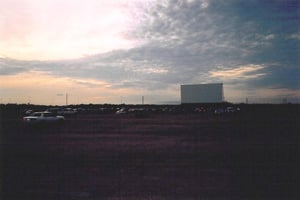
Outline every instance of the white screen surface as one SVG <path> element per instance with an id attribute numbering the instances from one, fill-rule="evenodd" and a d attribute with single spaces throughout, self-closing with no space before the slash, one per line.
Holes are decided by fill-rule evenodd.
<path id="1" fill-rule="evenodd" d="M 223 84 L 221 83 L 214 83 L 212 84 L 205 84 L 185 85 L 181 85 L 181 103 L 219 103 L 223 101 Z"/>

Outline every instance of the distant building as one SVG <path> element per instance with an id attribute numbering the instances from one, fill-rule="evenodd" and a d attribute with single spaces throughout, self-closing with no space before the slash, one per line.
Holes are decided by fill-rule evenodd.
<path id="1" fill-rule="evenodd" d="M 213 83 L 211 84 L 199 84 L 185 85 L 181 85 L 181 102 L 182 104 L 191 103 L 220 103 L 224 101 L 223 87 L 223 83 Z"/>

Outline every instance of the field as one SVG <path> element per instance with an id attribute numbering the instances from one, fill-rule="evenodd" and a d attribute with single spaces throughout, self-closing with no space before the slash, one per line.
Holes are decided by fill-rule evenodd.
<path id="1" fill-rule="evenodd" d="M 65 124 L 55 125 L 41 125 L 29 126 L 20 122 L 20 115 L 11 114 L 7 117 L 7 110 L 1 112 L 1 155 L 0 182 L 1 190 L 0 199 L 7 200 L 23 199 L 62 200 L 135 199 L 288 199 L 298 199 L 299 195 L 297 172 L 296 164 L 299 156 L 298 152 L 300 120 L 300 110 L 298 105 L 242 105 L 240 113 L 228 113 L 216 116 L 209 112 L 199 113 L 186 112 L 178 113 L 151 113 L 141 117 L 130 114 L 117 115 L 113 114 L 86 113 L 66 118 Z"/>

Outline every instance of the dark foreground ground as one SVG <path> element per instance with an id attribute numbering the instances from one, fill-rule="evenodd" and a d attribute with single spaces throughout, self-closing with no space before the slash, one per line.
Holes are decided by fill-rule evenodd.
<path id="1" fill-rule="evenodd" d="M 138 118 L 131 114 L 127 115 L 103 114 L 85 114 L 70 118 L 62 125 L 24 126 L 18 118 L 1 118 L 1 153 L 0 184 L 1 188 L 0 199 L 6 200 L 10 199 L 73 200 L 128 199 L 276 199 L 299 199 L 298 179 L 299 170 L 297 166 L 300 123 L 299 106 L 287 105 L 285 107 L 277 105 L 266 109 L 262 106 L 245 108 L 239 113 L 214 116 L 210 113 L 152 114 Z"/>

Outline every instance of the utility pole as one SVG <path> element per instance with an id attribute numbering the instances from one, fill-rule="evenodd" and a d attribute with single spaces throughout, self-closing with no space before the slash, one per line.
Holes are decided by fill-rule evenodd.
<path id="1" fill-rule="evenodd" d="M 144 105 L 144 96 L 142 96 L 142 105 Z"/>
<path id="2" fill-rule="evenodd" d="M 66 93 L 66 107 L 68 104 L 68 93 Z"/>

